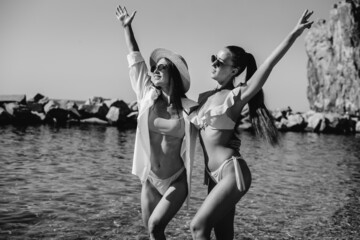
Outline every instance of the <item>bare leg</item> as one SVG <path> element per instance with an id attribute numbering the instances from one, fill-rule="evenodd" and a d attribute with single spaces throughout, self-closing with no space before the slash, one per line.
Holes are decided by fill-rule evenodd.
<path id="1" fill-rule="evenodd" d="M 217 239 L 233 239 L 234 237 L 234 225 L 235 209 L 235 205 L 228 213 L 225 217 L 214 226 L 214 230 L 216 238 Z"/>
<path id="2" fill-rule="evenodd" d="M 151 215 L 156 206 L 162 197 L 162 196 L 152 184 L 148 181 L 146 181 L 142 186 L 141 197 L 141 201 L 142 219 L 145 227 L 148 228 L 148 222 Z"/>
<path id="3" fill-rule="evenodd" d="M 232 239 L 234 235 L 234 224 L 235 210 L 235 206 L 234 206 L 225 217 L 214 226 L 214 230 L 216 238 L 217 239 Z M 208 193 L 210 193 L 212 189 L 216 186 L 216 184 L 210 177 L 210 181 L 208 187 Z"/>
<path id="4" fill-rule="evenodd" d="M 221 237 L 221 239 L 233 239 L 233 222 L 235 207 L 236 204 L 247 191 L 239 191 L 236 184 L 235 172 L 233 164 L 227 164 L 223 170 L 223 178 L 211 191 L 193 219 L 191 223 L 191 230 L 193 239 L 210 239 L 210 235 L 212 228 L 216 227 L 216 235 Z M 244 178 L 246 189 L 250 188 L 251 178 L 251 174 L 244 161 L 245 164 L 241 163 L 241 167 Z M 227 222 L 225 227 L 225 222 L 222 223 L 223 220 Z M 225 231 L 229 231 L 228 233 L 224 234 Z"/>
<path id="5" fill-rule="evenodd" d="M 179 177 L 179 178 L 172 183 L 167 191 L 157 203 L 150 216 L 148 219 L 148 227 L 151 239 L 166 239 L 164 232 L 166 227 L 170 221 L 175 215 L 181 207 L 185 200 L 188 193 L 187 183 L 186 176 L 186 170 Z"/>

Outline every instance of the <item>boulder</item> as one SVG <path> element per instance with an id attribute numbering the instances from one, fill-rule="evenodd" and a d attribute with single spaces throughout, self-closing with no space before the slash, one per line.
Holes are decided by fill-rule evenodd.
<path id="1" fill-rule="evenodd" d="M 308 117 L 307 121 L 308 123 L 306 128 L 308 131 L 317 132 L 324 132 L 324 131 L 326 127 L 326 123 L 327 121 L 324 115 L 325 114 L 319 113 L 315 113 Z"/>
<path id="2" fill-rule="evenodd" d="M 44 112 L 47 114 L 51 109 L 55 109 L 60 107 L 59 103 L 53 100 L 49 100 L 45 105 L 44 108 Z"/>
<path id="3" fill-rule="evenodd" d="M 105 121 L 107 121 L 106 116 L 109 110 L 109 109 L 105 103 L 94 103 L 92 104 L 86 104 L 79 106 L 79 110 L 78 110 L 80 114 L 82 119 L 91 118 L 95 117 Z"/>
<path id="4" fill-rule="evenodd" d="M 26 105 L 29 110 L 33 112 L 44 113 L 44 105 L 37 102 L 27 102 Z"/>
<path id="5" fill-rule="evenodd" d="M 357 121 L 355 127 L 355 131 L 358 133 L 360 133 L 360 121 Z"/>
<path id="6" fill-rule="evenodd" d="M 65 109 L 59 108 L 52 108 L 47 112 L 46 117 L 46 121 L 49 122 L 54 123 L 59 125 L 63 125 L 67 123 L 67 121 L 69 118 L 69 111 Z"/>
<path id="7" fill-rule="evenodd" d="M 112 106 L 111 106 L 106 116 L 106 117 L 111 124 L 116 123 L 119 119 L 120 109 L 118 107 Z"/>
<path id="8" fill-rule="evenodd" d="M 17 94 L 19 95 L 0 95 L 0 103 L 9 103 L 13 102 L 21 104 L 25 104 L 26 102 L 26 95 L 22 94 Z"/>
<path id="9" fill-rule="evenodd" d="M 73 119 L 77 120 L 81 119 L 81 114 L 79 113 L 77 104 L 73 101 L 67 100 L 60 100 L 59 103 L 59 107 L 62 109 L 67 110 L 69 114 L 68 117 L 69 119 Z"/>
<path id="10" fill-rule="evenodd" d="M 33 101 L 35 102 L 39 102 L 40 100 L 45 98 L 45 96 L 41 94 L 37 93 L 39 94 L 37 94 L 33 97 Z"/>
<path id="11" fill-rule="evenodd" d="M 14 116 L 13 120 L 12 120 L 14 124 L 25 125 L 38 124 L 42 122 L 42 118 L 38 115 L 37 114 L 33 114 L 27 107 L 26 105 L 19 105 L 18 107 L 14 109 Z"/>
<path id="12" fill-rule="evenodd" d="M 287 117 L 287 121 L 285 124 L 287 130 L 290 131 L 297 131 L 295 132 L 303 131 L 307 125 L 304 118 L 301 114 L 297 113 L 298 114 L 289 114 Z"/>
<path id="13" fill-rule="evenodd" d="M 122 124 L 126 123 L 128 119 L 127 115 L 131 113 L 132 111 L 129 106 L 128 104 L 121 100 L 117 100 L 111 104 L 111 107 L 115 107 L 119 109 L 119 114 L 118 121 L 117 119 L 118 124 Z"/>
<path id="14" fill-rule="evenodd" d="M 0 125 L 11 123 L 12 117 L 4 108 L 0 107 Z"/>
<path id="15" fill-rule="evenodd" d="M 9 103 L 5 103 L 4 106 L 5 109 L 7 113 L 8 113 L 12 116 L 14 116 L 15 109 L 19 108 L 19 104 L 15 102 L 11 102 Z"/>

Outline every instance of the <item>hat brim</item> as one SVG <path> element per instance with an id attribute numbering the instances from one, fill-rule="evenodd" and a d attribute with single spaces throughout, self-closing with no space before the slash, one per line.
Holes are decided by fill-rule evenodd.
<path id="1" fill-rule="evenodd" d="M 150 60 L 150 67 L 151 67 L 155 66 L 160 59 L 165 58 L 169 59 L 177 68 L 180 74 L 184 88 L 186 94 L 190 87 L 190 76 L 186 62 L 182 56 L 176 53 L 166 49 L 161 48 L 157 48 L 151 53 Z"/>

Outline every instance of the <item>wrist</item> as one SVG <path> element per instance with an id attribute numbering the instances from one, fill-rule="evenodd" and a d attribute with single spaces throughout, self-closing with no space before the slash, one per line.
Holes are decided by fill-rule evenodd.
<path id="1" fill-rule="evenodd" d="M 301 35 L 301 31 L 297 28 L 295 28 L 290 32 L 289 36 L 291 40 L 292 39 L 295 40 L 297 38 Z"/>

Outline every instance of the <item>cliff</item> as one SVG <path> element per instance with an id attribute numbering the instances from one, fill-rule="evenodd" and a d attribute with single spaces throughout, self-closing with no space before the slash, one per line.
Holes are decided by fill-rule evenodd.
<path id="1" fill-rule="evenodd" d="M 308 57 L 307 73 L 308 77 L 308 85 L 307 94 L 311 109 L 320 112 L 332 112 L 343 113 L 347 111 L 353 113 L 360 110 L 360 0 L 346 0 L 334 5 L 330 13 L 330 18 L 328 22 L 325 20 L 320 20 L 314 24 L 305 37 L 305 46 Z"/>

